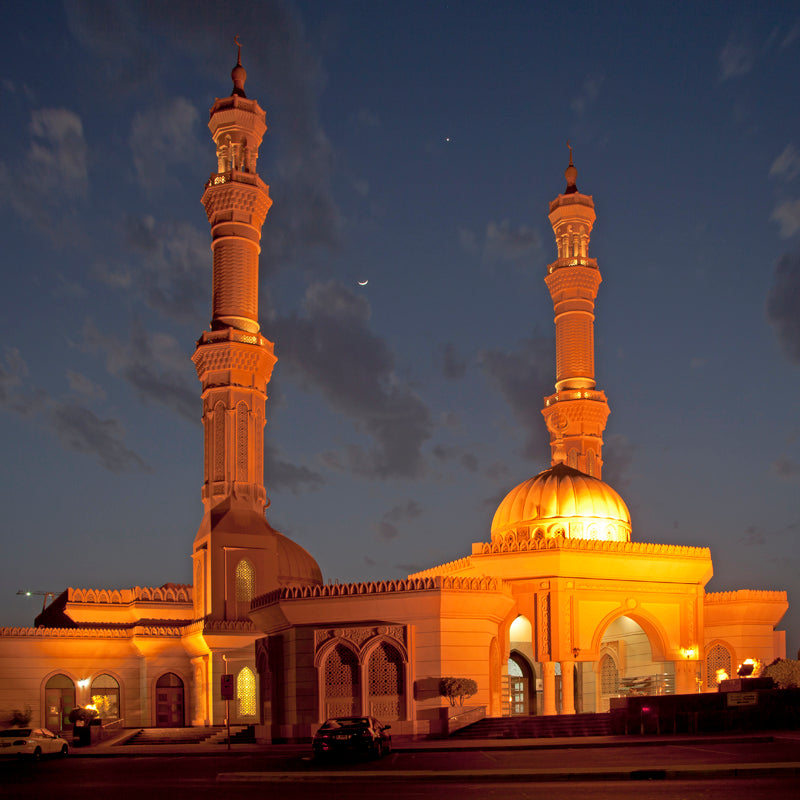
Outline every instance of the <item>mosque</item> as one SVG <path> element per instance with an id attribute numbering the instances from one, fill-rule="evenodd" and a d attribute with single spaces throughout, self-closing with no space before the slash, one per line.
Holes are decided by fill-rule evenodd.
<path id="1" fill-rule="evenodd" d="M 29 705 L 34 724 L 62 731 L 73 706 L 95 705 L 105 723 L 132 727 L 219 726 L 227 715 L 220 675 L 234 675 L 230 721 L 255 725 L 260 741 L 304 739 L 329 715 L 371 714 L 392 724 L 394 735 L 436 735 L 450 730 L 454 710 L 438 691 L 441 677 L 472 678 L 478 688 L 467 704 L 490 716 L 606 711 L 610 698 L 629 693 L 690 693 L 716 690 L 719 669 L 731 674 L 747 657 L 767 662 L 785 655 L 785 633 L 774 629 L 789 606 L 785 591 L 705 592 L 713 571 L 709 548 L 635 542 L 629 510 L 620 495 L 602 479 L 602 437 L 610 406 L 595 381 L 593 321 L 601 273 L 588 248 L 596 213 L 592 197 L 579 192 L 571 152 L 564 191 L 548 207 L 558 254 L 544 276 L 554 307 L 556 338 L 556 392 L 545 398 L 542 412 L 551 440 L 551 467 L 511 489 L 494 514 L 488 541 L 475 543 L 464 557 L 397 580 L 325 585 L 314 557 L 268 524 L 263 471 L 263 433 L 268 382 L 277 359 L 258 322 L 258 264 L 261 230 L 272 201 L 256 167 L 266 114 L 244 91 L 246 73 L 239 59 L 232 73 L 233 93 L 213 103 L 209 123 L 218 161 L 201 197 L 211 228 L 213 260 L 212 319 L 192 355 L 201 385 L 204 444 L 203 517 L 192 546 L 193 584 L 121 589 L 67 589 L 36 618 L 34 628 L 0 628 L 0 717 Z"/>

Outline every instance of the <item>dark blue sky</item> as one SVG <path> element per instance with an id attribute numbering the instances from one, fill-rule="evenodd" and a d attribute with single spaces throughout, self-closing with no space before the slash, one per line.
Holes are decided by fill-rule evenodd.
<path id="1" fill-rule="evenodd" d="M 488 540 L 492 512 L 507 491 L 550 464 L 540 408 L 554 381 L 552 305 L 542 278 L 556 251 L 546 215 L 549 201 L 563 190 L 568 138 L 574 147 L 579 189 L 594 196 L 598 216 L 591 247 L 604 277 L 596 307 L 597 382 L 610 398 L 604 476 L 630 504 L 635 540 L 711 547 L 716 571 L 708 589 L 788 589 L 793 607 L 784 619 L 791 656 L 800 644 L 800 246 L 800 14 L 795 3 L 402 3 L 40 2 L 9 7 L 1 56 L 0 181 L 4 331 L 0 368 L 2 543 L 0 624 L 28 624 L 40 606 L 14 591 L 190 582 L 190 547 L 202 513 L 199 385 L 189 358 L 210 314 L 210 235 L 199 197 L 216 158 L 205 124 L 213 99 L 229 93 L 234 33 L 241 37 L 248 93 L 265 107 L 269 127 L 258 166 L 275 202 L 263 230 L 261 319 L 278 355 L 268 406 L 266 479 L 270 522 L 312 552 L 327 579 L 344 581 L 398 576 L 470 553 L 471 542 Z"/>

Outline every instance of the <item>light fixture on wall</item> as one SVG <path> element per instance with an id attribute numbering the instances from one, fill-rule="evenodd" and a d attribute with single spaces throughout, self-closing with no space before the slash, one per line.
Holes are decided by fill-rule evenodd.
<path id="1" fill-rule="evenodd" d="M 572 648 L 572 654 L 574 659 L 577 660 L 578 656 L 580 653 L 580 648 L 576 646 Z"/>
<path id="2" fill-rule="evenodd" d="M 688 660 L 695 658 L 696 652 L 695 648 L 682 648 L 681 652 L 684 658 Z"/>

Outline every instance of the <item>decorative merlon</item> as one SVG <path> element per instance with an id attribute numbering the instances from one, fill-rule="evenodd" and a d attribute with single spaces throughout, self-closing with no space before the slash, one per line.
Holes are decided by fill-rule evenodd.
<path id="1" fill-rule="evenodd" d="M 709 593 L 704 594 L 704 604 L 743 602 L 788 602 L 787 592 L 780 590 L 754 590 L 744 589 L 742 590 L 737 590 Z"/>
<path id="2" fill-rule="evenodd" d="M 485 577 L 434 576 L 422 578 L 415 578 L 357 583 L 285 587 L 271 591 L 255 598 L 251 604 L 251 611 L 264 607 L 283 600 L 311 599 L 346 596 L 371 595 L 420 591 L 441 590 L 490 592 L 503 591 L 505 584 L 501 579 Z"/>
<path id="3" fill-rule="evenodd" d="M 489 555 L 516 552 L 533 552 L 545 550 L 577 550 L 600 551 L 629 554 L 673 556 L 710 559 L 710 549 L 706 547 L 697 547 L 639 542 L 621 542 L 572 538 L 563 537 L 537 540 L 511 541 L 504 543 L 474 543 L 472 556 Z"/>

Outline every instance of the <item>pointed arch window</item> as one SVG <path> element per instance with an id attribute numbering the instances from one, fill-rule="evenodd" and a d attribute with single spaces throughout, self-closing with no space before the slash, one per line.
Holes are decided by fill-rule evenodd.
<path id="1" fill-rule="evenodd" d="M 327 717 L 356 715 L 360 713 L 360 684 L 359 665 L 357 657 L 351 649 L 339 643 L 333 648 L 326 659 L 324 669 L 324 689 L 326 713 Z"/>
<path id="2" fill-rule="evenodd" d="M 614 695 L 618 693 L 619 689 L 619 673 L 615 660 L 607 654 L 602 657 L 600 664 L 601 690 L 601 695 Z"/>
<path id="3" fill-rule="evenodd" d="M 403 708 L 404 682 L 404 673 L 402 656 L 396 648 L 385 642 L 381 642 L 373 651 L 369 659 L 367 674 L 369 701 L 371 714 L 383 720 L 389 721 L 401 719 Z"/>
<path id="4" fill-rule="evenodd" d="M 732 669 L 732 659 L 730 650 L 722 644 L 715 644 L 708 652 L 706 658 L 706 686 L 710 688 L 719 686 L 720 679 L 724 679 L 720 671 L 723 669 L 727 677 L 731 677 Z"/>
<path id="5" fill-rule="evenodd" d="M 255 571 L 251 562 L 248 559 L 244 558 L 237 563 L 235 571 L 235 599 L 238 618 L 246 618 L 250 608 L 250 604 L 255 595 Z"/>
<path id="6" fill-rule="evenodd" d="M 236 689 L 239 717 L 255 717 L 257 704 L 256 701 L 256 684 L 254 672 L 249 667 L 244 666 L 237 675 Z"/>
<path id="7" fill-rule="evenodd" d="M 237 453 L 236 477 L 237 481 L 244 482 L 248 481 L 248 407 L 243 401 L 237 404 L 236 415 L 236 431 Z"/>

